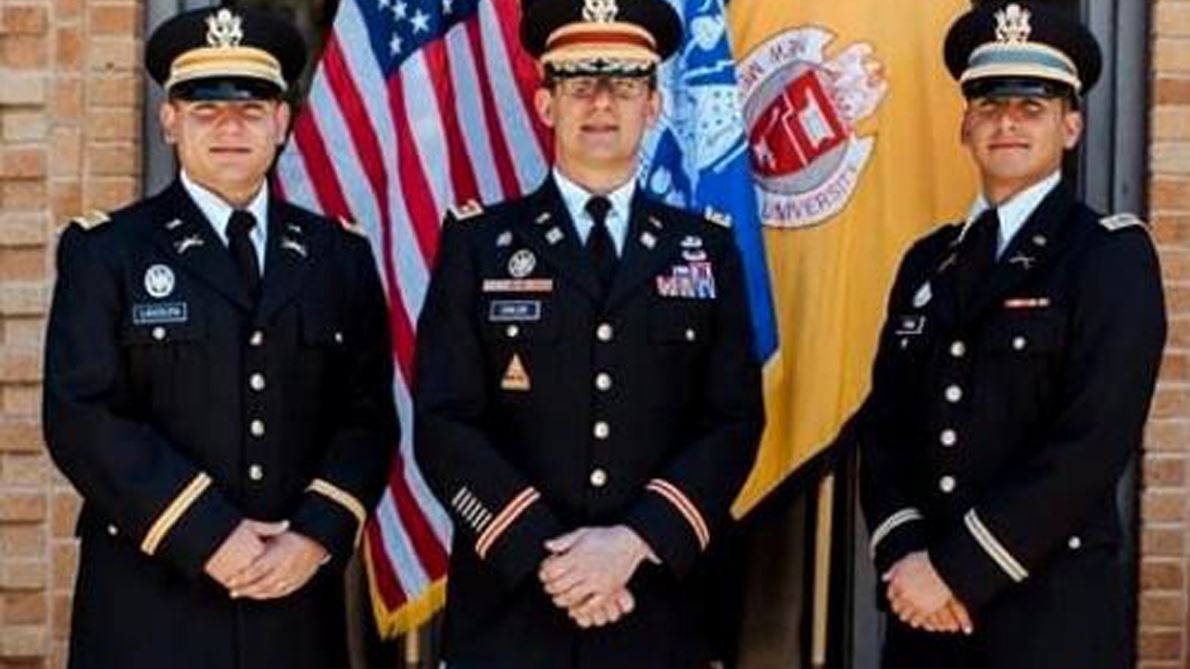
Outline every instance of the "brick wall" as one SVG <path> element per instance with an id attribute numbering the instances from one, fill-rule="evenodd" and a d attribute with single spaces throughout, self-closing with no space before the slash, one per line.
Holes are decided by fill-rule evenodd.
<path id="1" fill-rule="evenodd" d="M 1169 341 L 1149 426 L 1144 461 L 1144 483 L 1141 530 L 1139 664 L 1144 669 L 1190 667 L 1188 599 L 1190 558 L 1190 502 L 1187 471 L 1190 448 L 1190 0 L 1153 0 L 1153 60 L 1150 169 L 1150 211 L 1165 276 L 1167 306 L 1170 319 Z"/>
<path id="2" fill-rule="evenodd" d="M 79 500 L 47 458 L 38 421 L 42 371 L 41 350 L 52 272 L 53 241 L 63 221 L 93 208 L 109 208 L 138 196 L 140 185 L 141 79 L 140 75 L 142 8 L 137 0 L 0 0 L 0 659 L 0 669 L 63 667 L 77 549 L 71 535 Z"/>

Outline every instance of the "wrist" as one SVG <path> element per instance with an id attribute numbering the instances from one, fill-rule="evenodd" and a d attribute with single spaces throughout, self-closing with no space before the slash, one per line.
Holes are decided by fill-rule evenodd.
<path id="1" fill-rule="evenodd" d="M 635 530 L 625 525 L 621 525 L 617 528 L 625 535 L 634 564 L 637 565 L 647 560 L 655 563 L 660 563 L 653 550 Z"/>

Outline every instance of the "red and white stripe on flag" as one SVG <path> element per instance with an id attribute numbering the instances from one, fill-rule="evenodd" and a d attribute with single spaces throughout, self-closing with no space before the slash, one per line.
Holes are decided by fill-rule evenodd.
<path id="1" fill-rule="evenodd" d="M 532 113 L 532 97 L 538 76 L 535 64 L 521 49 L 518 40 L 519 0 L 341 0 L 331 33 L 313 79 L 306 104 L 295 119 L 293 136 L 277 162 L 277 188 L 287 200 L 333 217 L 343 216 L 358 222 L 368 234 L 388 298 L 396 374 L 393 391 L 403 431 L 386 490 L 365 528 L 363 547 L 376 621 L 382 637 L 391 637 L 422 624 L 442 605 L 451 535 L 450 519 L 431 493 L 413 459 L 411 390 L 417 315 L 422 306 L 436 252 L 440 224 L 448 207 L 473 198 L 490 203 L 518 196 L 536 187 L 548 170 L 549 138 Z"/>

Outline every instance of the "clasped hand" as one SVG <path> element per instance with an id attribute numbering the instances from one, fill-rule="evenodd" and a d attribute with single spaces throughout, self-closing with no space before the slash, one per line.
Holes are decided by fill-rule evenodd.
<path id="1" fill-rule="evenodd" d="M 926 551 L 917 551 L 906 556 L 896 563 L 881 578 L 887 585 L 887 597 L 892 610 L 902 622 L 914 628 L 934 632 L 971 634 L 975 630 L 967 609 L 955 596 L 934 568 Z"/>
<path id="2" fill-rule="evenodd" d="M 635 607 L 635 599 L 626 586 L 642 560 L 656 558 L 645 542 L 630 528 L 620 525 L 612 527 L 595 527 L 581 528 L 548 541 L 545 545 L 550 554 L 540 566 L 539 577 L 547 594 L 558 607 L 567 611 L 570 618 L 582 628 L 599 627 L 613 623 L 630 613 Z"/>
<path id="3" fill-rule="evenodd" d="M 313 576 L 328 557 L 327 551 L 318 543 L 300 534 L 290 531 L 288 521 L 268 523 L 245 518 L 230 534 L 207 562 L 204 568 L 207 574 L 226 588 L 232 598 L 246 598 L 260 600 L 274 599 L 286 596 L 302 588 Z"/>

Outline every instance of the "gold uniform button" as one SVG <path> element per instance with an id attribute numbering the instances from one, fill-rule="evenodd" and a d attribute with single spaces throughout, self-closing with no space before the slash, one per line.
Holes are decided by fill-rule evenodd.
<path id="1" fill-rule="evenodd" d="M 261 330 L 257 330 L 252 333 L 249 340 L 249 344 L 254 347 L 258 347 L 263 345 L 264 339 L 264 334 Z"/>
<path id="2" fill-rule="evenodd" d="M 255 437 L 262 437 L 265 433 L 265 426 L 262 420 L 257 419 L 250 422 L 250 433 Z"/>
<path id="3" fill-rule="evenodd" d="M 266 385 L 265 377 L 260 373 L 253 373 L 250 378 L 250 387 L 254 390 L 259 392 L 265 389 Z"/>
<path id="4" fill-rule="evenodd" d="M 939 488 L 943 493 L 949 494 L 953 492 L 957 485 L 956 479 L 952 476 L 947 475 L 942 477 L 938 482 Z"/>
<path id="5" fill-rule="evenodd" d="M 258 464 L 252 464 L 249 468 L 249 478 L 253 481 L 261 481 L 264 477 L 264 470 L 262 466 Z"/>
<path id="6" fill-rule="evenodd" d="M 594 424 L 593 433 L 595 438 L 601 440 L 607 439 L 610 433 L 610 427 L 608 423 L 604 421 L 599 421 Z"/>
<path id="7" fill-rule="evenodd" d="M 596 488 L 601 488 L 606 485 L 608 477 L 606 471 L 600 468 L 596 468 L 590 473 L 589 481 L 592 486 Z"/>
<path id="8" fill-rule="evenodd" d="M 505 332 L 508 338 L 515 338 L 519 336 L 520 330 L 518 326 L 514 324 L 508 325 Z"/>
<path id="9" fill-rule="evenodd" d="M 608 323 L 601 323 L 596 330 L 597 339 L 602 342 L 608 342 L 612 340 L 614 336 L 614 329 L 612 325 Z"/>
<path id="10" fill-rule="evenodd" d="M 158 341 L 163 341 L 166 337 L 166 331 L 164 327 L 158 326 L 153 328 L 152 333 L 152 338 Z"/>
<path id="11" fill-rule="evenodd" d="M 957 442 L 958 438 L 956 430 L 950 429 L 945 429 L 940 434 L 940 442 L 943 446 L 950 447 L 954 446 Z"/>
<path id="12" fill-rule="evenodd" d="M 598 390 L 606 392 L 611 388 L 613 384 L 612 377 L 607 372 L 600 372 L 595 379 L 595 385 Z"/>
<path id="13" fill-rule="evenodd" d="M 967 349 L 965 342 L 961 341 L 954 341 L 950 347 L 950 353 L 953 358 L 961 358 L 965 356 Z"/>
<path id="14" fill-rule="evenodd" d="M 953 403 L 959 402 L 963 396 L 963 390 L 957 385 L 951 385 L 945 389 L 945 397 L 948 402 Z"/>

